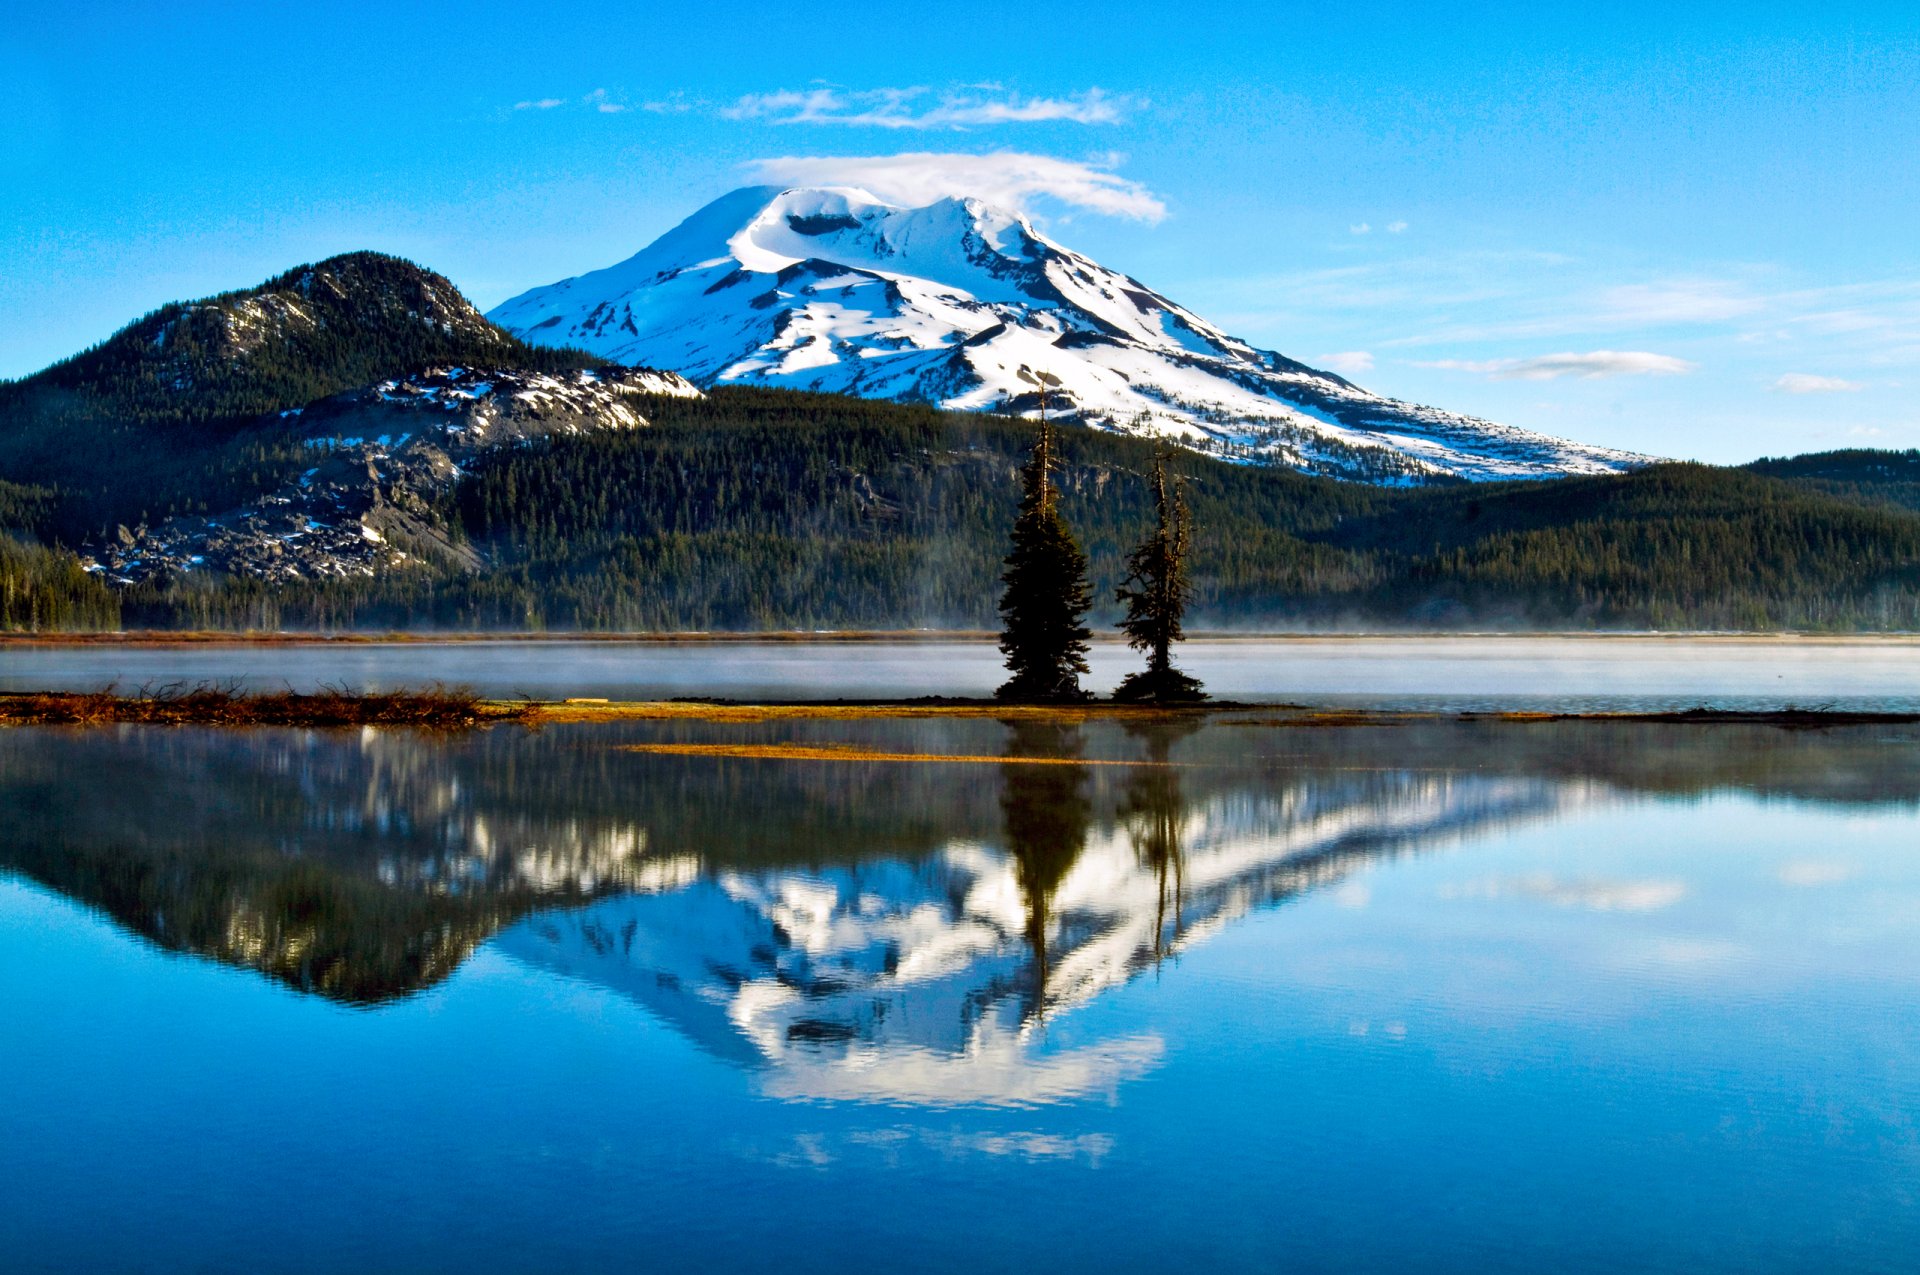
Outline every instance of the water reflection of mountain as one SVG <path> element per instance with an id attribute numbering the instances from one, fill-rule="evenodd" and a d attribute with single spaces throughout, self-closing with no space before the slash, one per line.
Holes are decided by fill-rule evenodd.
<path id="1" fill-rule="evenodd" d="M 921 859 L 799 869 L 727 868 L 670 892 L 608 899 L 576 910 L 536 915 L 501 933 L 495 946 L 526 962 L 610 989 L 644 1006 L 710 1052 L 766 1071 L 763 1083 L 772 1094 L 914 1103 L 1028 1103 L 1102 1091 L 1151 1066 L 1162 1050 L 1158 1037 L 1142 1036 L 1055 1049 L 1045 1029 L 1048 1016 L 1090 1000 L 1245 914 L 1339 878 L 1380 856 L 1444 842 L 1490 825 L 1549 814 L 1584 796 L 1579 786 L 1501 778 L 1395 775 L 1304 782 L 1277 792 L 1220 790 L 1182 801 L 1177 771 L 1144 769 L 1125 785 L 1116 819 L 1093 819 L 1084 768 L 1007 765 L 1002 776 L 1006 824 L 992 841 L 952 840 Z"/>
<path id="2" fill-rule="evenodd" d="M 1521 727 L 1460 724 L 1312 731 L 1219 723 L 1177 739 L 1100 724 L 1048 741 L 982 720 L 593 727 L 432 738 L 408 734 L 122 728 L 0 731 L 0 867 L 36 878 L 165 947 L 230 962 L 342 1002 L 373 1003 L 432 985 L 497 930 L 519 955 L 599 980 L 654 1007 L 712 1050 L 761 1061 L 857 1056 L 862 1048 L 921 1048 L 940 1058 L 989 1054 L 1045 1011 L 1079 1002 L 1235 916 L 1339 874 L 1357 860 L 1552 811 L 1610 789 L 1694 792 L 1729 786 L 1826 801 L 1913 801 L 1915 738 L 1882 729 L 1795 735 L 1761 729 Z M 619 743 L 747 739 L 847 740 L 908 752 L 1077 754 L 1089 761 L 1180 760 L 1186 767 L 807 764 L 632 755 Z"/>

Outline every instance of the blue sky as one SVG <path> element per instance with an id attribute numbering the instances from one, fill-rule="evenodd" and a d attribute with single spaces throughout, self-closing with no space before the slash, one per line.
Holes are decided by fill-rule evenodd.
<path id="1" fill-rule="evenodd" d="M 484 308 L 526 288 L 622 259 L 710 198 L 751 180 L 838 177 L 902 198 L 953 186 L 1021 203 L 1053 237 L 1151 285 L 1255 343 L 1342 370 L 1371 389 L 1593 442 L 1718 461 L 1833 447 L 1920 445 L 1920 4 L 1298 5 L 1284 3 L 823 5 L 202 4 L 15 5 L 0 40 L 0 376 L 21 375 L 88 344 L 162 302 L 250 284 L 297 263 L 364 246 L 402 254 L 447 274 Z"/>

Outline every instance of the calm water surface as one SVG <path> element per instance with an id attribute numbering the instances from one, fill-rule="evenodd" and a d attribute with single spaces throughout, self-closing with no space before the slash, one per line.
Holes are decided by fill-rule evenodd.
<path id="1" fill-rule="evenodd" d="M 1920 1237 L 1920 730 L 1471 724 L 1300 730 L 1251 713 L 1203 725 L 1054 727 L 977 721 L 620 724 L 474 733 L 11 729 L 0 739 L 0 1265 L 11 1271 L 917 1270 L 1908 1271 Z M 846 744 L 977 762 L 724 759 L 634 748 L 740 742 Z"/>
<path id="2" fill-rule="evenodd" d="M 1242 700 L 1407 708 L 1474 708 L 1897 707 L 1920 711 L 1920 638 L 1844 641 L 1713 638 L 1422 636 L 1363 639 L 1193 640 L 1182 646 L 1181 661 L 1219 697 Z M 992 642 L 866 643 L 563 643 L 504 642 L 245 646 L 0 647 L 0 690 L 91 689 L 206 682 L 274 689 L 342 685 L 366 691 L 441 683 L 471 686 L 490 696 L 653 698 L 694 695 L 740 698 L 872 698 L 987 695 L 1006 675 Z M 1139 664 L 1138 657 L 1116 642 L 1095 645 L 1089 685 L 1104 693 Z"/>

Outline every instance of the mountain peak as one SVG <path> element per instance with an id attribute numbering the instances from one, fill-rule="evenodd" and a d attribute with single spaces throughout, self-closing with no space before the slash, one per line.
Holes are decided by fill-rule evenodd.
<path id="1" fill-rule="evenodd" d="M 1018 372 L 1029 367 L 1051 371 L 1062 383 L 1045 406 L 1055 415 L 1100 428 L 1159 435 L 1211 453 L 1344 477 L 1392 482 L 1618 472 L 1648 460 L 1371 394 L 1339 376 L 1240 341 L 1156 292 L 1049 239 L 1019 214 L 971 197 L 945 197 L 917 207 L 892 204 L 858 187 L 746 187 L 715 199 L 627 261 L 513 297 L 487 316 L 526 341 L 581 347 L 611 360 L 678 371 L 699 385 L 754 383 L 1035 416 L 1042 406 Z"/>

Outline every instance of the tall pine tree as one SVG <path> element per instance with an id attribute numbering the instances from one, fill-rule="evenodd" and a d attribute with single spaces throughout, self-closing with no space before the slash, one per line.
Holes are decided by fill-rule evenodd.
<path id="1" fill-rule="evenodd" d="M 995 692 L 999 699 L 1020 702 L 1068 702 L 1089 699 L 1078 680 L 1086 672 L 1089 631 L 1081 622 L 1092 603 L 1086 575 L 1087 557 L 1059 513 L 1057 489 L 1052 481 L 1052 430 L 1043 417 L 1039 438 L 1022 473 L 1023 495 L 1002 577 L 1006 589 L 999 607 L 1004 623 L 1000 646 L 1012 677 Z"/>
<path id="2" fill-rule="evenodd" d="M 1151 482 L 1155 501 L 1156 525 L 1150 536 L 1131 552 L 1127 560 L 1128 577 L 1115 595 L 1128 609 L 1119 626 L 1127 635 L 1129 646 L 1149 654 L 1146 670 L 1129 675 L 1113 693 L 1116 700 L 1174 702 L 1206 699 L 1200 682 L 1171 665 L 1171 644 L 1183 639 L 1183 618 L 1193 590 L 1187 568 L 1191 542 L 1191 514 L 1176 478 L 1170 492 L 1166 450 L 1156 450 Z"/>

